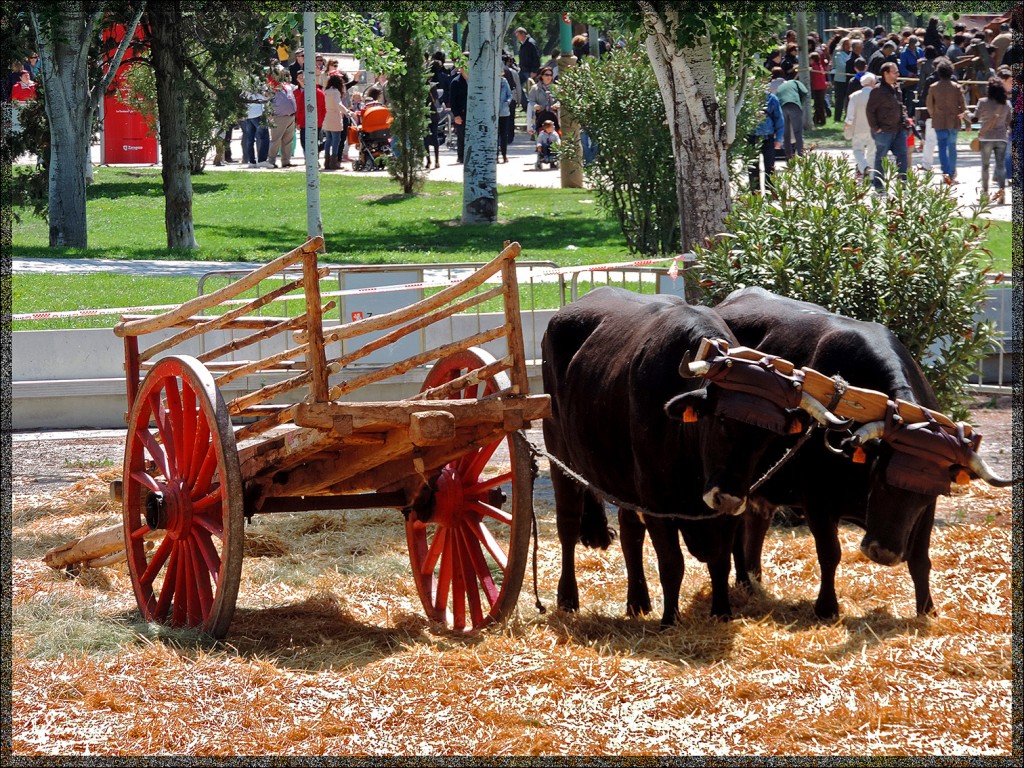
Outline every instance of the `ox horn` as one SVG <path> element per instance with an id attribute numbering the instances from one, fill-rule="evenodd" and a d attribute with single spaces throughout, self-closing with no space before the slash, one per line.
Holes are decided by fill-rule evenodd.
<path id="1" fill-rule="evenodd" d="M 883 437 L 885 429 L 885 421 L 874 421 L 864 425 L 853 434 L 851 441 L 856 445 L 861 445 L 873 439 L 879 439 Z"/>
<path id="2" fill-rule="evenodd" d="M 989 466 L 980 455 L 972 452 L 969 463 L 969 468 L 980 478 L 984 480 L 989 484 L 995 487 L 1005 487 L 1014 484 L 1018 480 L 1000 478 Z"/>
<path id="3" fill-rule="evenodd" d="M 688 349 L 683 357 L 679 367 L 679 373 L 682 378 L 697 378 L 706 376 L 710 371 L 712 365 L 706 361 L 691 362 L 691 355 Z"/>
<path id="4" fill-rule="evenodd" d="M 805 392 L 803 392 L 799 406 L 816 420 L 820 424 L 831 429 L 847 429 L 852 423 L 850 419 L 841 419 L 825 408 L 823 404 Z"/>

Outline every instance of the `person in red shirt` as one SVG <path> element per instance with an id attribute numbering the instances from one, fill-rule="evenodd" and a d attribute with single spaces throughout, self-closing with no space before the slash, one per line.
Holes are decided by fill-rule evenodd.
<path id="1" fill-rule="evenodd" d="M 295 91 L 296 107 L 296 128 L 299 132 L 300 141 L 305 154 L 305 135 L 306 115 L 304 91 L 304 74 L 301 70 L 297 75 L 298 85 Z M 317 85 L 315 94 L 317 109 L 317 156 L 323 146 L 322 127 L 326 114 L 326 97 L 324 91 Z"/>
<path id="2" fill-rule="evenodd" d="M 825 96 L 828 86 L 827 67 L 822 61 L 820 54 L 816 51 L 812 51 L 809 55 L 811 91 L 814 109 L 813 120 L 815 126 L 824 126 L 826 121 L 826 107 Z"/>
<path id="3" fill-rule="evenodd" d="M 12 85 L 11 98 L 15 101 L 26 101 L 36 98 L 36 83 L 31 80 L 30 72 L 24 68 L 20 73 L 19 80 Z"/>

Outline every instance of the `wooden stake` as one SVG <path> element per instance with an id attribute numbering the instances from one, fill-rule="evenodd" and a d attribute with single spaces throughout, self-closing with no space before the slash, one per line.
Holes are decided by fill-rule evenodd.
<path id="1" fill-rule="evenodd" d="M 529 389 L 525 358 L 523 334 L 521 322 L 518 282 L 515 262 L 511 259 L 502 263 L 502 282 L 504 293 L 504 308 L 506 325 L 509 329 L 507 340 L 508 353 L 514 362 L 510 371 L 513 389 L 516 394 L 527 395 Z"/>
<path id="2" fill-rule="evenodd" d="M 464 340 L 451 343 L 416 355 L 387 367 L 339 384 L 331 389 L 329 399 L 335 400 L 363 386 L 401 374 L 421 364 L 444 357 L 455 352 L 490 341 L 508 334 L 509 328 L 505 325 L 494 329 L 476 334 Z M 332 373 L 336 371 L 332 365 Z"/>
<path id="3" fill-rule="evenodd" d="M 496 258 L 464 280 L 420 301 L 401 309 L 351 322 L 329 332 L 325 340 L 329 342 L 342 340 L 396 326 L 438 308 L 480 286 L 490 277 L 500 271 L 504 262 L 515 257 L 521 249 L 518 243 L 511 243 Z"/>
<path id="4" fill-rule="evenodd" d="M 306 325 L 306 312 L 294 318 L 287 318 L 255 333 L 229 342 L 200 355 L 198 359 L 202 362 L 211 361 L 242 348 L 272 337 L 277 334 Z M 334 308 L 336 302 L 330 301 L 322 308 L 322 312 L 327 312 Z"/>
<path id="5" fill-rule="evenodd" d="M 322 402 L 328 400 L 328 373 L 324 346 L 319 283 L 320 275 L 317 269 L 317 252 L 303 254 L 303 277 L 307 309 L 307 330 L 309 341 L 307 348 L 307 362 L 312 374 L 310 381 L 310 396 L 313 401 Z"/>

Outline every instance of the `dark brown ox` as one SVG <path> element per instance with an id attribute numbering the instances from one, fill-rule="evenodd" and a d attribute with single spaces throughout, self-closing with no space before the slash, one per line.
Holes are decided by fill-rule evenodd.
<path id="1" fill-rule="evenodd" d="M 952 479 L 965 474 L 1001 487 L 1012 482 L 998 477 L 977 453 L 978 437 L 967 438 L 931 423 L 906 425 L 894 405 L 897 399 L 936 410 L 938 405 L 933 391 L 905 346 L 886 327 L 830 313 L 821 306 L 785 298 L 756 287 L 735 291 L 714 309 L 742 344 L 830 376 L 838 375 L 854 386 L 886 393 L 892 404 L 885 419 L 861 427 L 842 454 L 833 453 L 822 439 L 811 439 L 757 493 L 768 504 L 751 504 L 753 509 L 784 505 L 801 508 L 813 535 L 821 572 L 821 586 L 814 608 L 819 617 L 834 617 L 839 609 L 834 580 L 841 554 L 837 524 L 844 519 L 865 528 L 861 551 L 874 562 L 891 566 L 906 561 L 914 586 L 918 614 L 934 612 L 929 585 L 931 562 L 928 554 L 937 494 L 948 493 Z M 737 541 L 737 568 L 741 582 L 749 573 L 760 580 L 761 549 L 771 516 L 746 515 L 743 538 Z M 849 448 L 866 448 L 862 463 L 852 462 Z M 766 462 L 772 462 L 782 451 L 767 451 Z"/>
<path id="2" fill-rule="evenodd" d="M 650 512 L 644 517 L 656 552 L 664 599 L 663 626 L 676 620 L 683 569 L 680 533 L 689 551 L 708 566 L 712 585 L 712 615 L 729 617 L 728 578 L 733 538 L 760 455 L 775 435 L 767 430 L 727 417 L 738 394 L 709 385 L 700 378 L 681 378 L 677 368 L 686 355 L 694 355 L 703 337 L 722 338 L 735 342 L 725 323 L 708 308 L 690 306 L 675 297 L 642 295 L 616 288 L 600 288 L 554 314 L 542 341 L 544 389 L 552 398 L 552 416 L 543 422 L 547 450 L 603 492 Z M 577 540 L 588 546 L 608 547 L 612 537 L 601 502 L 593 489 L 583 487 L 551 464 L 562 565 L 557 605 L 571 611 L 579 608 L 574 553 Z M 628 579 L 627 613 L 648 613 L 651 607 L 640 554 L 645 529 L 635 513 L 620 508 L 619 521 Z M 686 411 L 705 414 L 704 418 L 683 421 Z"/>

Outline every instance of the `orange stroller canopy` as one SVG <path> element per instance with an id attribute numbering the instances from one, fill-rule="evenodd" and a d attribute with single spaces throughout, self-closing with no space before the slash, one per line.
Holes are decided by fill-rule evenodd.
<path id="1" fill-rule="evenodd" d="M 382 105 L 372 105 L 362 109 L 360 128 L 366 132 L 373 132 L 383 130 L 388 130 L 393 121 L 393 118 L 388 108 Z"/>

